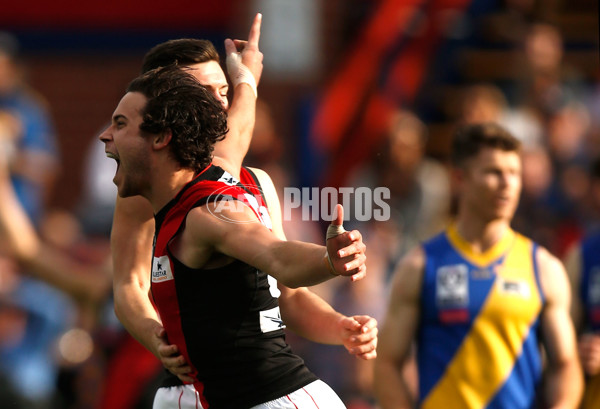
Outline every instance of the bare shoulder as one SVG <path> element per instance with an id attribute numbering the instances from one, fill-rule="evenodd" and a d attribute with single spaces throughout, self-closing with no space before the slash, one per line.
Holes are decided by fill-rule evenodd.
<path id="1" fill-rule="evenodd" d="M 271 178 L 267 172 L 263 170 L 258 168 L 248 167 L 256 176 L 263 189 L 267 187 L 270 189 L 274 184 Z"/>
<path id="2" fill-rule="evenodd" d="M 570 300 L 570 287 L 565 268 L 562 262 L 545 248 L 540 246 L 536 255 L 539 273 L 540 283 L 546 299 L 548 303 L 557 302 L 561 302 Z"/>

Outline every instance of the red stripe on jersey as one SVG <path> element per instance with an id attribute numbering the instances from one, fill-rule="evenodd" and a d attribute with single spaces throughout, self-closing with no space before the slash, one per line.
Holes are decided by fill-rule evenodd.
<path id="1" fill-rule="evenodd" d="M 231 186 L 223 182 L 214 180 L 201 180 L 197 178 L 184 187 L 178 195 L 178 200 L 166 213 L 159 229 L 154 248 L 153 273 L 155 259 L 165 257 L 162 262 L 168 261 L 168 266 L 171 275 L 166 274 L 164 280 L 157 282 L 151 281 L 152 297 L 168 337 L 168 342 L 177 345 L 181 354 L 192 369 L 190 376 L 195 379 L 194 385 L 200 396 L 201 402 L 205 409 L 210 407 L 203 394 L 204 386 L 202 382 L 197 379 L 198 371 L 190 358 L 188 346 L 183 331 L 181 320 L 181 311 L 177 295 L 175 269 L 168 255 L 167 246 L 183 224 L 188 213 L 200 200 L 208 198 L 218 200 L 218 196 L 230 196 L 248 206 L 253 212 L 258 220 L 262 222 L 260 211 L 253 206 L 248 199 L 249 193 L 237 186 Z"/>

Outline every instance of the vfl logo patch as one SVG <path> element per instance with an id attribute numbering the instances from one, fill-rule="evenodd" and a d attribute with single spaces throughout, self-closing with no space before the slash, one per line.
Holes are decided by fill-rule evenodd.
<path id="1" fill-rule="evenodd" d="M 286 327 L 281 317 L 279 306 L 272 309 L 259 312 L 260 328 L 263 333 L 269 332 L 285 328 Z"/>
<path id="2" fill-rule="evenodd" d="M 436 302 L 438 306 L 443 308 L 454 307 L 463 307 L 468 305 L 469 301 L 469 292 L 468 267 L 464 264 L 456 264 L 458 265 L 444 266 L 439 268 L 436 272 Z"/>
<path id="3" fill-rule="evenodd" d="M 174 278 L 172 273 L 169 260 L 167 256 L 163 256 L 159 257 L 153 257 L 152 276 L 152 282 L 157 283 L 166 281 L 171 280 Z"/>

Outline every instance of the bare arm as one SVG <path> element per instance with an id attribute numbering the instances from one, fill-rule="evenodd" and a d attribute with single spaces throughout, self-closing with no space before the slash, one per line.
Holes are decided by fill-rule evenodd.
<path id="1" fill-rule="evenodd" d="M 542 338 L 548 356 L 547 381 L 545 393 L 546 403 L 550 408 L 577 408 L 582 395 L 583 385 L 583 377 L 577 354 L 575 333 L 569 313 L 571 295 L 567 276 L 563 265 L 545 249 L 540 248 L 537 255 L 541 286 L 546 298 L 546 303 L 541 315 Z"/>
<path id="2" fill-rule="evenodd" d="M 279 284 L 280 293 L 279 302 L 283 319 L 289 329 L 301 336 L 315 342 L 334 345 L 344 345 L 349 352 L 363 359 L 371 359 L 376 357 L 377 333 L 377 321 L 373 318 L 366 316 L 347 317 L 337 312 L 324 300 L 304 286 L 294 290 Z M 260 183 L 271 218 L 274 234 L 282 240 L 286 240 L 282 224 L 282 217 L 279 199 L 274 185 L 267 173 L 259 169 L 252 169 Z"/>
<path id="3" fill-rule="evenodd" d="M 409 356 L 412 342 L 416 333 L 420 314 L 419 302 L 424 268 L 424 254 L 420 247 L 410 252 L 401 262 L 394 275 L 387 313 L 379 335 L 378 357 L 375 363 L 375 395 L 382 409 L 390 409 L 411 408 L 415 406 L 406 381 L 403 377 L 403 367 Z"/>
<path id="4" fill-rule="evenodd" d="M 148 201 L 140 196 L 128 198 L 117 198 L 111 235 L 111 247 L 114 269 L 113 285 L 115 313 L 121 322 L 131 335 L 156 355 L 156 349 L 147 334 L 154 334 L 157 329 L 162 327 L 158 316 L 149 299 L 149 293 L 150 285 L 149 280 L 154 222 L 152 215 L 152 210 Z"/>
<path id="5" fill-rule="evenodd" d="M 580 331 L 583 318 L 583 307 L 578 291 L 580 285 L 581 275 L 581 247 L 578 245 L 572 248 L 567 254 L 564 260 L 564 263 L 569 281 L 571 292 L 571 307 L 570 312 L 576 331 Z"/>
<path id="6" fill-rule="evenodd" d="M 214 162 L 234 175 L 238 175 L 244 158 L 248 152 L 254 127 L 255 119 L 256 95 L 247 82 L 240 82 L 234 89 L 234 95 L 231 106 L 228 112 L 228 125 L 229 131 L 225 139 L 217 144 L 214 151 Z M 262 64 L 263 56 L 258 47 L 262 16 L 257 14 L 252 24 L 247 42 L 226 40 L 225 45 L 228 56 L 233 53 L 240 53 L 241 61 L 249 70 L 258 85 L 261 75 L 263 66 Z M 238 74 L 229 70 L 230 78 Z"/>
<path id="7" fill-rule="evenodd" d="M 223 202 L 215 202 L 193 209 L 186 218 L 186 226 L 181 235 L 171 248 L 177 257 L 190 268 L 201 268 L 210 258 L 214 251 L 244 262 L 265 272 L 290 287 L 294 287 L 317 284 L 338 275 L 353 276 L 352 279 L 363 278 L 366 274 L 365 259 L 365 246 L 359 231 L 345 232 L 327 240 L 326 247 L 315 244 L 296 241 L 284 241 L 278 238 L 269 230 L 258 222 L 253 212 L 245 204 L 233 209 L 222 206 Z M 338 204 L 338 216 L 332 224 L 341 225 L 343 218 L 342 206 Z M 326 254 L 330 255 L 332 266 L 328 262 Z"/>
<path id="8" fill-rule="evenodd" d="M 40 238 L 31 222 L 17 198 L 7 174 L 7 169 L 2 165 L 0 172 L 0 223 L 0 231 L 11 255 L 29 271 L 33 276 L 58 288 L 78 300 L 83 301 L 99 302 L 105 298 L 110 288 L 110 276 L 106 271 L 81 264 L 58 250 L 51 247 Z"/>

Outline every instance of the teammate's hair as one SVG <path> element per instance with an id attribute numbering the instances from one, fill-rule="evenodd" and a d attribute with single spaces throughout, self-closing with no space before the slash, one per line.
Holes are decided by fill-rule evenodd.
<path id="1" fill-rule="evenodd" d="M 461 126 L 455 131 L 451 151 L 451 161 L 454 166 L 462 166 L 469 159 L 475 156 L 484 148 L 494 148 L 509 152 L 520 152 L 522 143 L 509 132 L 501 126 L 495 123 L 489 122 L 487 123 L 466 124 Z"/>
<path id="2" fill-rule="evenodd" d="M 159 44 L 153 47 L 144 57 L 141 70 L 142 74 L 156 68 L 163 67 L 174 64 L 177 65 L 188 65 L 213 61 L 220 62 L 219 55 L 211 41 L 199 39 L 184 38 L 180 39 L 170 40 Z"/>
<path id="3" fill-rule="evenodd" d="M 212 159 L 212 153 L 216 142 L 222 140 L 227 132 L 227 116 L 219 101 L 209 92 L 191 75 L 174 65 L 149 71 L 133 80 L 127 88 L 127 92 L 139 92 L 147 98 L 147 102 L 141 113 L 143 118 L 139 130 L 151 134 L 159 134 L 166 131 L 170 131 L 172 135 L 169 145 L 171 153 L 183 168 L 199 171 L 208 166 Z"/>

